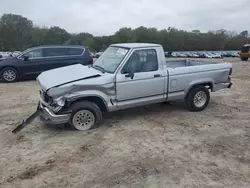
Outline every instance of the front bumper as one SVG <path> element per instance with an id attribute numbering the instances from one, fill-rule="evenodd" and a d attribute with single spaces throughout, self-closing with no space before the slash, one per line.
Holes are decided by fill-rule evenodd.
<path id="1" fill-rule="evenodd" d="M 50 109 L 46 107 L 40 102 L 39 101 L 38 109 L 41 111 L 40 116 L 40 120 L 47 124 L 63 124 L 68 123 L 71 115 L 70 113 L 62 114 L 56 114 L 50 110 Z"/>

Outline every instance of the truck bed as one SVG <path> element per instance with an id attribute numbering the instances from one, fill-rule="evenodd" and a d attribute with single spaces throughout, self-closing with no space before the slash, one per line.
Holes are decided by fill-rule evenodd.
<path id="1" fill-rule="evenodd" d="M 168 69 L 169 68 L 175 68 L 182 67 L 195 66 L 202 65 L 217 64 L 216 62 L 208 62 L 204 61 L 194 60 L 184 59 L 186 60 L 168 60 L 166 61 Z"/>
<path id="2" fill-rule="evenodd" d="M 182 97 L 188 89 L 186 89 L 190 86 L 202 83 L 210 83 L 212 86 L 214 91 L 217 87 L 217 84 L 224 83 L 228 83 L 230 68 L 233 66 L 229 63 L 225 63 L 227 62 L 221 63 L 211 62 L 196 60 L 191 60 L 187 59 L 185 60 L 172 60 L 166 61 L 166 68 L 168 72 L 169 78 L 169 85 L 168 92 L 171 93 L 169 96 L 171 98 L 177 99 L 178 97 Z"/>

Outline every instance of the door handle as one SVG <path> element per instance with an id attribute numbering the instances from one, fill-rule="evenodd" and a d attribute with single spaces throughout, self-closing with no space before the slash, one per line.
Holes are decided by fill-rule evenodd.
<path id="1" fill-rule="evenodd" d="M 161 75 L 159 74 L 155 74 L 154 77 L 161 77 Z"/>

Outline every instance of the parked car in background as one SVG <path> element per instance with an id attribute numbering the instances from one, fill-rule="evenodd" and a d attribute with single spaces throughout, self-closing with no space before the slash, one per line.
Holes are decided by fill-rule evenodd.
<path id="1" fill-rule="evenodd" d="M 222 58 L 222 57 L 219 53 L 215 52 L 211 52 L 211 53 L 213 56 L 213 58 Z"/>
<path id="2" fill-rule="evenodd" d="M 50 45 L 48 46 L 41 46 L 35 47 L 28 49 L 15 57 L 11 57 L 0 62 L 0 78 L 5 82 L 12 82 L 16 81 L 24 76 L 29 75 L 37 75 L 42 72 L 52 69 L 70 65 L 77 64 L 88 65 L 93 63 L 93 58 L 90 53 L 88 48 L 83 46 L 60 46 Z"/>
<path id="3" fill-rule="evenodd" d="M 222 53 L 222 57 L 233 57 L 230 55 L 232 54 L 227 51 L 226 51 Z"/>
<path id="4" fill-rule="evenodd" d="M 94 54 L 94 58 L 99 58 L 102 54 L 104 52 L 98 52 Z"/>
<path id="5" fill-rule="evenodd" d="M 10 52 L 1 52 L 2 58 L 5 59 L 9 58 L 10 56 Z"/>
<path id="6" fill-rule="evenodd" d="M 206 52 L 205 54 L 206 58 L 215 58 L 214 54 L 210 53 L 211 52 Z"/>
<path id="7" fill-rule="evenodd" d="M 6 58 L 2 57 L 4 56 L 0 54 L 0 61 L 1 61 Z"/>
<path id="8" fill-rule="evenodd" d="M 183 53 L 179 52 L 177 53 L 176 54 L 177 57 L 182 57 L 183 58 L 187 56 Z"/>
<path id="9" fill-rule="evenodd" d="M 250 56 L 250 50 L 249 52 L 250 44 L 245 44 L 242 48 L 238 53 L 239 54 L 242 61 L 247 61 Z"/>
<path id="10" fill-rule="evenodd" d="M 13 53 L 12 51 L 12 56 L 15 57 L 19 55 L 20 53 L 21 55 L 21 51 L 14 51 Z"/>
<path id="11" fill-rule="evenodd" d="M 200 58 L 207 58 L 207 56 L 205 52 L 200 52 L 199 55 Z"/>
<path id="12" fill-rule="evenodd" d="M 191 56 L 194 58 L 198 58 L 200 56 L 196 53 L 194 52 L 190 54 L 192 55 Z"/>
<path id="13" fill-rule="evenodd" d="M 182 54 L 186 55 L 184 56 L 187 57 L 192 57 L 192 53 L 188 52 Z"/>
<path id="14" fill-rule="evenodd" d="M 199 56 L 199 58 L 206 58 L 204 53 L 202 52 L 197 52 L 197 53 Z"/>
<path id="15" fill-rule="evenodd" d="M 177 53 L 176 52 L 172 52 L 171 56 L 173 57 L 177 57 Z"/>
<path id="16" fill-rule="evenodd" d="M 231 52 L 231 56 L 234 57 L 240 57 L 240 55 L 236 52 Z"/>
<path id="17" fill-rule="evenodd" d="M 164 52 L 166 58 L 167 57 L 172 57 L 172 52 L 171 51 L 169 52 Z"/>

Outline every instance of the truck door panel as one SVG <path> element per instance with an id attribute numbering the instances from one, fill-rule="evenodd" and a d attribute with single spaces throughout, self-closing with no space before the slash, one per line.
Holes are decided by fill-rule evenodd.
<path id="1" fill-rule="evenodd" d="M 158 65 L 157 54 L 154 49 L 148 49 L 144 50 L 135 50 L 132 54 L 128 61 L 124 66 L 121 72 L 117 74 L 116 81 L 116 93 L 117 101 L 131 100 L 134 99 L 153 96 L 159 95 L 163 96 L 165 88 L 165 78 L 163 75 L 161 70 Z M 134 74 L 133 78 L 127 76 L 131 70 Z"/>

